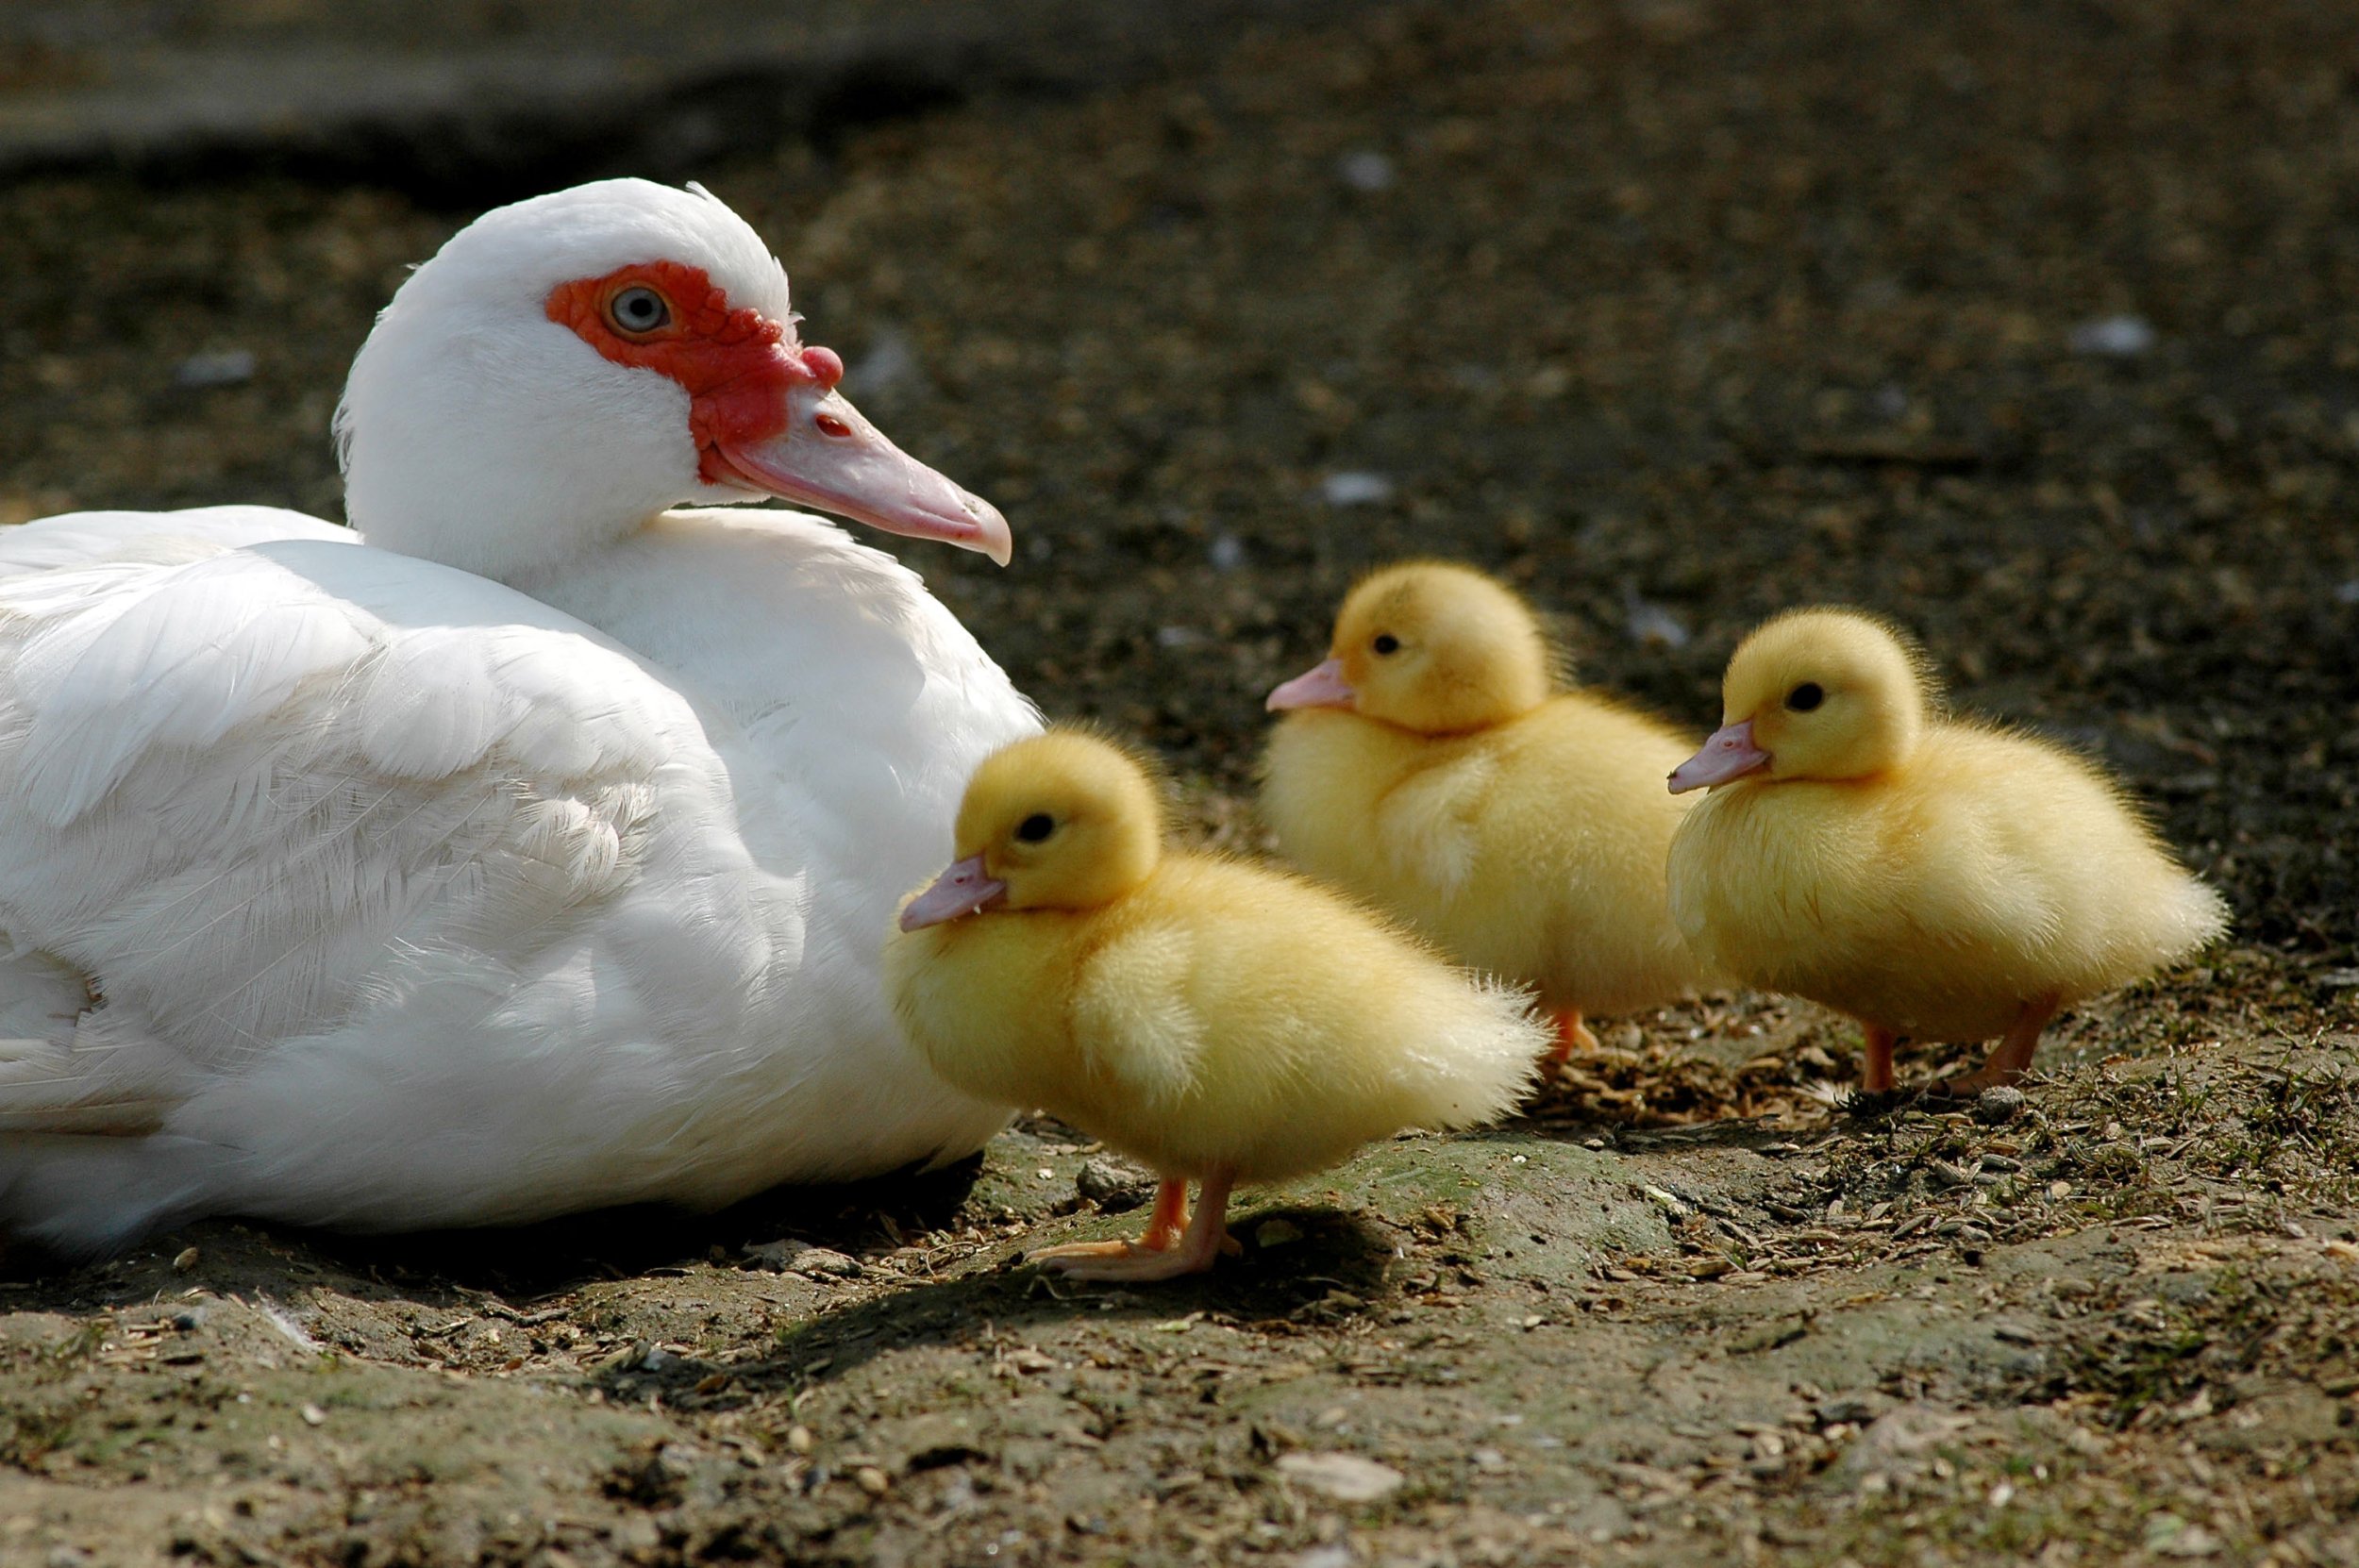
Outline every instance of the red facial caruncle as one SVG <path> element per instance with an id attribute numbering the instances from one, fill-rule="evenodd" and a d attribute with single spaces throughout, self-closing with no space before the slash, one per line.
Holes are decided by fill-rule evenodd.
<path id="1" fill-rule="evenodd" d="M 750 445 L 786 434 L 789 419 L 788 392 L 804 383 L 825 394 L 842 378 L 843 360 L 829 349 L 796 345 L 787 325 L 747 307 L 734 308 L 703 269 L 672 260 L 627 265 L 599 277 L 568 281 L 552 290 L 544 304 L 548 319 L 565 325 L 613 363 L 654 370 L 678 383 L 691 396 L 690 426 L 699 455 L 698 475 L 708 485 L 743 484 L 723 450 Z M 851 431 L 826 427 L 833 416 L 822 413 L 818 427 L 831 437 Z"/>
<path id="2" fill-rule="evenodd" d="M 895 448 L 839 391 L 843 360 L 828 349 L 798 345 L 788 324 L 731 304 L 702 267 L 659 259 L 558 285 L 545 299 L 544 313 L 614 364 L 659 373 L 687 391 L 691 402 L 689 425 L 701 482 L 749 496 L 769 496 L 910 537 L 939 540 L 981 552 L 1005 565 L 1012 548 L 1005 519 L 991 506 Z"/>

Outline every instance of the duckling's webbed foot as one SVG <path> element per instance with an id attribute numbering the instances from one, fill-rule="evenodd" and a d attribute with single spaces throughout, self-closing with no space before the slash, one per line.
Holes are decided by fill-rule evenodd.
<path id="1" fill-rule="evenodd" d="M 1158 1280 L 1210 1270 L 1222 1252 L 1234 1246 L 1226 1233 L 1225 1213 L 1233 1176 L 1216 1172 L 1203 1180 L 1196 1209 L 1177 1244 L 1154 1248 L 1139 1243 L 1082 1243 L 1050 1249 L 1032 1256 L 1074 1278 L 1140 1282 Z M 1164 1210 L 1163 1193 L 1159 1192 L 1158 1219 Z M 1165 1182 L 1164 1191 L 1177 1184 L 1184 1197 L 1184 1183 Z"/>
<path id="2" fill-rule="evenodd" d="M 1167 1178 L 1159 1183 L 1154 1209 L 1144 1235 L 1136 1242 L 1126 1241 L 1067 1243 L 1029 1252 L 1027 1260 L 1059 1262 L 1069 1259 L 1129 1258 L 1143 1252 L 1163 1254 L 1180 1241 L 1190 1221 L 1186 1200 L 1187 1184 L 1183 1178 Z"/>
<path id="3" fill-rule="evenodd" d="M 1939 1082 L 1928 1093 L 1948 1097 L 1971 1098 L 1988 1088 L 2011 1086 L 2018 1082 L 2028 1069 L 2042 1032 L 2060 1006 L 2059 998 L 2051 995 L 2025 1002 L 2010 1028 L 1982 1067 L 1971 1073 Z"/>
<path id="4" fill-rule="evenodd" d="M 1557 1038 L 1555 1044 L 1544 1059 L 1543 1073 L 1550 1076 L 1562 1072 L 1577 1049 L 1583 1054 L 1595 1053 L 1601 1049 L 1600 1043 L 1584 1023 L 1580 1009 L 1567 1009 L 1555 1013 L 1554 1022 Z"/>

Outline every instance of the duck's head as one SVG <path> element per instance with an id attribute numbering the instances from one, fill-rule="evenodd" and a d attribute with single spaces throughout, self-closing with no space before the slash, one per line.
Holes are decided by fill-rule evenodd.
<path id="1" fill-rule="evenodd" d="M 1755 629 L 1737 646 L 1725 674 L 1723 726 L 1668 777 L 1674 793 L 1757 776 L 1774 779 L 1851 779 L 1882 773 L 1904 759 L 1925 728 L 1930 682 L 1923 658 L 1911 642 L 1888 624 L 1857 611 L 1813 608 L 1782 614 Z"/>
<path id="2" fill-rule="evenodd" d="M 1450 563 L 1419 560 L 1385 568 L 1364 579 L 1344 600 L 1325 661 L 1270 692 L 1265 706 L 1271 710 L 1338 707 L 1416 733 L 1446 734 L 1480 729 L 1526 713 L 1547 700 L 1552 685 L 1551 652 L 1531 611 L 1513 591 L 1479 571 Z"/>
<path id="3" fill-rule="evenodd" d="M 497 576 L 510 575 L 626 533 L 673 505 L 744 503 L 772 496 L 900 534 L 945 541 L 1007 561 L 1011 536 L 997 510 L 895 447 L 837 389 L 845 367 L 833 351 L 799 342 L 785 274 L 754 229 L 703 190 L 614 178 L 492 210 L 460 231 L 400 287 L 356 359 L 336 418 L 350 519 L 374 543 Z"/>
<path id="4" fill-rule="evenodd" d="M 1134 758 L 1103 739 L 1075 730 L 1055 729 L 1012 743 L 987 758 L 970 780 L 958 814 L 954 841 L 958 859 L 933 883 L 904 905 L 898 924 L 905 932 L 995 909 L 1086 909 L 1112 902 L 1145 882 L 1160 859 L 1164 821 L 1160 793 L 1147 770 Z"/>

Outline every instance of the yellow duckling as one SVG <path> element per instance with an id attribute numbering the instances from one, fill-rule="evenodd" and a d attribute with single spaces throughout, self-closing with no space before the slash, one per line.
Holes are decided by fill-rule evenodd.
<path id="1" fill-rule="evenodd" d="M 1151 1221 L 1140 1242 L 1070 1244 L 1034 1255 L 1082 1277 L 1151 1280 L 1208 1269 L 1226 1242 L 1225 1209 L 1233 1184 L 1282 1179 L 1336 1163 L 1359 1144 L 1411 1126 L 1462 1128 L 1497 1117 L 1522 1098 L 1546 1035 L 1517 993 L 1470 979 L 1357 909 L 1300 879 L 1217 857 L 1164 850 L 1160 795 L 1140 763 L 1103 740 L 1054 729 L 995 752 L 971 778 L 956 824 L 957 861 L 906 905 L 885 956 L 886 990 L 913 1046 L 946 1080 L 984 1100 L 1044 1108 L 1153 1168 L 1163 1177 Z M 1186 1206 L 1188 1179 L 1201 1183 L 1193 1220 Z"/>
<path id="2" fill-rule="evenodd" d="M 1812 999 L 1856 1018 L 1865 1029 L 1865 1090 L 1890 1090 L 1896 1039 L 1961 1043 L 2003 1037 L 1981 1070 L 1941 1087 L 1964 1093 L 2020 1077 L 2048 1022 L 2059 1009 L 2184 959 L 2223 934 L 2229 918 L 2219 895 L 2183 869 L 2114 785 L 2086 762 L 2050 744 L 1935 713 L 1923 658 L 1888 625 L 1853 611 L 1823 609 L 1789 612 L 1761 626 L 1735 649 L 1724 679 L 1724 726 L 1669 777 L 1672 792 L 1713 788 L 1681 826 L 1668 861 L 1672 908 L 1684 932 L 1706 959 L 1750 984 Z"/>
<path id="3" fill-rule="evenodd" d="M 1414 561 L 1379 571 L 1353 589 L 1338 614 L 1328 659 L 1269 693 L 1267 708 L 1288 713 L 1269 741 L 1260 806 L 1285 856 L 1393 913 L 1469 966 L 1535 987 L 1559 1025 L 1552 1062 L 1597 1044 L 1582 1017 L 1655 1007 L 1692 993 L 1707 976 L 1668 913 L 1664 869 L 1669 844 L 1689 803 L 1665 798 L 1660 779 L 1693 745 L 1670 728 L 1596 692 L 1554 690 L 1551 652 L 1531 609 L 1507 587 L 1464 566 Z"/>

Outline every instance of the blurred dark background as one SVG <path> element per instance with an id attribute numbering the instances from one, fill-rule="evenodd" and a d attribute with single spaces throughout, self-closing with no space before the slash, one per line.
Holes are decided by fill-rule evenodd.
<path id="1" fill-rule="evenodd" d="M 0 520 L 75 508 L 264 500 L 340 515 L 326 425 L 345 363 L 405 266 L 486 204 L 613 171 L 704 180 L 779 248 L 813 339 L 846 354 L 849 392 L 903 444 L 1004 506 L 1018 534 L 1016 566 L 904 550 L 1046 708 L 1135 728 L 1174 756 L 1208 832 L 1240 840 L 1263 690 L 1316 655 L 1335 599 L 1357 570 L 1405 552 L 1458 555 L 1509 574 L 1555 613 L 1584 672 L 1703 730 L 1729 647 L 1763 613 L 1817 599 L 1869 604 L 1922 632 L 1965 706 L 2092 747 L 2121 770 L 2315 1000 L 2348 999 L 2359 870 L 2359 7 L 2067 1 L 1758 6 L 1700 0 L 853 1 L 834 5 L 14 0 L 0 30 Z"/>

